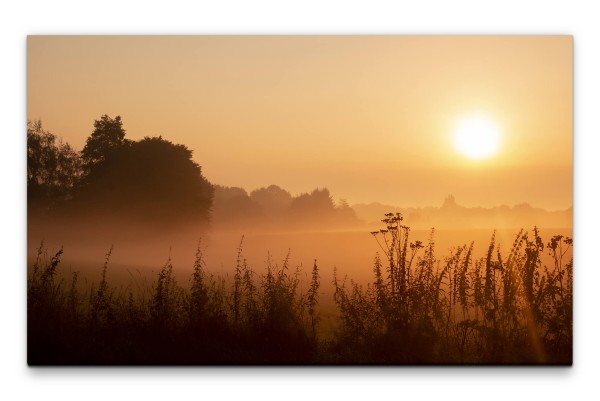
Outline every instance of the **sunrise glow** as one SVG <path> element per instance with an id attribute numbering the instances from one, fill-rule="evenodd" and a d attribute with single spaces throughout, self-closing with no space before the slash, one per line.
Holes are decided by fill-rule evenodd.
<path id="1" fill-rule="evenodd" d="M 459 121 L 456 126 L 453 132 L 453 138 L 455 150 L 461 154 L 471 159 L 476 160 L 484 159 L 492 156 L 498 152 L 500 145 L 500 131 L 497 125 L 490 119 L 486 117 L 477 115 L 469 117 Z"/>

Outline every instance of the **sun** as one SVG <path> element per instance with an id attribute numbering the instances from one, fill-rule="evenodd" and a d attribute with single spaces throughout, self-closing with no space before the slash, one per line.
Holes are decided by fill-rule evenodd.
<path id="1" fill-rule="evenodd" d="M 485 116 L 477 115 L 462 119 L 457 123 L 453 132 L 453 139 L 455 150 L 461 154 L 473 160 L 479 160 L 487 158 L 498 152 L 500 145 L 500 131 L 498 127 L 492 120 Z"/>

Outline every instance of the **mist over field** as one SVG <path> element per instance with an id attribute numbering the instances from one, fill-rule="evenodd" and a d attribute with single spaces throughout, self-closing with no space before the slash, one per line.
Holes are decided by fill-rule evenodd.
<path id="1" fill-rule="evenodd" d="M 390 362 L 397 363 L 484 362 L 569 363 L 571 356 L 570 311 L 572 263 L 571 238 L 572 209 L 548 211 L 525 203 L 488 208 L 460 206 L 451 194 L 437 207 L 400 207 L 378 203 L 350 205 L 344 198 L 337 201 L 326 187 L 295 195 L 275 184 L 250 191 L 208 182 L 186 145 L 175 144 L 160 136 L 134 141 L 126 139 L 121 119 L 103 115 L 80 153 L 44 129 L 40 120 L 28 123 L 28 286 L 31 363 L 287 363 Z M 116 342 L 132 340 L 118 333 L 116 324 L 127 322 L 149 348 L 163 337 L 144 332 L 157 324 L 161 331 L 184 330 L 186 342 L 199 326 L 216 345 L 194 351 L 192 358 L 175 349 L 159 354 L 121 354 L 116 348 L 99 355 L 87 341 L 88 318 L 92 326 L 101 325 Z M 543 347 L 535 333 L 529 351 L 519 357 L 498 353 L 496 340 L 475 337 L 469 347 L 485 342 L 483 359 L 466 346 L 468 333 L 502 330 L 503 343 L 513 337 L 513 325 L 531 325 L 531 316 L 538 316 L 539 324 L 546 325 L 551 341 Z M 390 359 L 371 343 L 370 336 L 382 336 L 382 345 L 392 329 L 411 339 Z M 42 340 L 49 330 L 62 330 L 62 325 L 82 336 L 76 348 L 70 351 Z M 440 338 L 444 320 L 463 333 L 445 334 L 445 341 L 462 341 L 456 353 L 428 347 L 428 335 Z M 239 345 L 249 340 L 255 356 L 224 355 L 232 340 Z M 508 326 L 496 327 L 499 296 L 503 296 Z M 274 335 L 279 346 L 267 352 L 254 337 Z M 521 273 L 512 273 L 515 263 L 524 263 Z M 553 317 L 546 322 L 542 316 L 550 310 Z M 223 330 L 235 337 L 223 340 Z M 287 342 L 297 342 L 290 353 Z M 511 347 L 521 348 L 520 337 Z M 65 340 L 58 331 L 54 341 Z M 424 319 L 414 327 L 410 320 Z M 502 283 L 503 292 L 494 289 Z"/>
<path id="2" fill-rule="evenodd" d="M 195 252 L 199 242 L 205 253 L 208 269 L 215 273 L 230 273 L 235 263 L 236 251 L 243 237 L 244 255 L 252 266 L 259 270 L 263 268 L 269 255 L 274 261 L 281 262 L 289 251 L 293 265 L 310 266 L 316 258 L 324 270 L 331 273 L 334 266 L 353 277 L 362 281 L 371 276 L 371 265 L 376 252 L 382 252 L 370 231 L 381 228 L 381 222 L 368 224 L 363 221 L 352 227 L 314 226 L 310 229 L 261 226 L 259 222 L 235 228 L 228 224 L 223 227 L 213 224 L 200 224 L 196 227 L 183 226 L 166 232 L 156 230 L 141 224 L 120 222 L 108 223 L 102 219 L 96 222 L 62 224 L 55 222 L 39 225 L 31 221 L 28 230 L 28 254 L 30 262 L 42 240 L 50 252 L 58 250 L 63 245 L 65 252 L 64 261 L 82 262 L 86 264 L 95 265 L 98 273 L 107 251 L 114 246 L 111 258 L 112 263 L 136 267 L 144 272 L 156 271 L 170 256 L 174 263 L 174 269 L 188 275 L 192 268 Z M 436 247 L 441 252 L 475 241 L 475 252 L 479 256 L 485 253 L 492 235 L 496 230 L 496 240 L 501 247 L 508 249 L 521 227 L 499 228 L 490 227 L 486 228 L 457 227 L 437 229 L 435 224 L 429 228 L 411 229 L 410 235 L 411 241 L 419 240 L 424 242 L 429 238 L 431 228 L 435 228 Z M 544 226 L 539 224 L 543 238 L 558 234 L 569 236 L 572 232 L 571 227 L 559 225 Z M 566 221 L 570 215 L 566 213 L 558 214 L 557 221 Z M 533 224 L 522 227 L 526 229 L 533 229 Z"/>
<path id="3" fill-rule="evenodd" d="M 572 40 L 568 37 L 238 37 L 33 37 L 28 38 L 27 235 L 28 362 L 32 365 L 223 364 L 572 364 L 573 239 L 572 234 Z"/>

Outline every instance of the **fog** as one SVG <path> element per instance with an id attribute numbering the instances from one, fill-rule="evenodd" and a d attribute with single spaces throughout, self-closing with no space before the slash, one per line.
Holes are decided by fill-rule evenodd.
<path id="1" fill-rule="evenodd" d="M 346 278 L 363 285 L 373 280 L 373 263 L 377 252 L 385 259 L 382 250 L 368 228 L 293 230 L 286 231 L 261 228 L 236 229 L 202 225 L 158 231 L 139 224 L 91 221 L 84 223 L 29 223 L 27 250 L 29 267 L 33 264 L 41 242 L 49 258 L 62 247 L 64 252 L 59 269 L 63 274 L 79 270 L 83 283 L 98 282 L 107 253 L 112 249 L 109 260 L 107 276 L 112 285 L 128 289 L 145 286 L 150 289 L 160 268 L 170 259 L 179 285 L 187 287 L 198 247 L 202 250 L 206 272 L 225 279 L 231 278 L 234 273 L 240 244 L 242 258 L 258 276 L 267 272 L 267 260 L 281 268 L 287 256 L 290 272 L 300 269 L 302 277 L 306 279 L 301 286 L 308 281 L 315 259 L 319 269 L 321 284 L 320 294 L 324 305 L 332 303 L 332 286 L 334 267 L 340 280 Z M 435 256 L 442 263 L 453 248 L 474 242 L 473 260 L 485 257 L 492 235 L 496 231 L 495 241 L 503 255 L 508 255 L 519 228 L 489 229 L 454 228 L 434 230 Z M 540 228 L 540 234 L 545 244 L 555 235 L 572 236 L 572 228 Z M 432 230 L 410 230 L 410 242 L 420 241 L 427 245 Z M 534 227 L 523 227 L 530 230 Z"/>

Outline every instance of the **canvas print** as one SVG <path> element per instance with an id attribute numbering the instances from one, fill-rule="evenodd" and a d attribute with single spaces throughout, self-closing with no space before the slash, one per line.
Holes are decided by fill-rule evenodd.
<path id="1" fill-rule="evenodd" d="M 569 36 L 29 36 L 27 42 L 27 362 L 31 365 L 572 365 L 573 313 L 573 153 L 573 38 Z"/>

